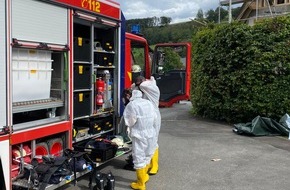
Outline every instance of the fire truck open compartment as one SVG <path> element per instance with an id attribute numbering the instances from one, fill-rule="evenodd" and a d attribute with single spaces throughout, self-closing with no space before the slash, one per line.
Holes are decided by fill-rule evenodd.
<path id="1" fill-rule="evenodd" d="M 21 48 L 14 48 L 12 52 L 12 63 L 13 67 L 12 71 L 13 79 L 12 84 L 13 82 L 13 118 L 14 130 L 17 130 L 37 125 L 64 120 L 66 111 L 66 103 L 65 98 L 67 95 L 67 69 L 66 52 L 53 51 Z"/>
<path id="2" fill-rule="evenodd" d="M 13 131 L 17 131 L 56 122 L 67 120 L 68 116 L 68 79 L 69 71 L 68 24 L 68 9 L 63 7 L 41 1 L 27 0 L 24 5 L 22 0 L 13 0 L 11 3 L 11 43 L 12 47 L 11 56 L 11 86 Z"/>
<path id="3" fill-rule="evenodd" d="M 117 30 L 117 23 L 113 26 L 99 22 L 102 18 L 96 18 L 97 21 L 92 22 L 91 20 L 83 19 L 78 16 L 83 13 L 75 14 L 73 28 L 73 41 L 74 45 L 73 50 L 74 57 L 73 66 L 73 73 L 74 77 L 73 88 L 73 114 L 74 118 L 73 123 L 73 138 L 74 146 L 78 146 L 81 141 L 99 137 L 106 137 L 115 133 L 115 117 L 114 98 L 117 87 L 113 87 L 119 82 L 115 79 L 117 74 L 116 69 L 117 62 L 115 54 L 117 47 L 116 43 L 118 33 Z"/>
<path id="4" fill-rule="evenodd" d="M 78 16 L 75 16 L 73 29 L 74 29 L 73 39 L 74 39 L 74 89 L 74 120 L 91 117 L 97 117 L 97 115 L 105 112 L 114 110 L 113 105 L 114 87 L 117 81 L 114 81 L 115 76 L 117 75 L 116 70 L 116 56 L 115 58 L 116 46 L 117 24 L 114 26 L 107 25 L 100 22 L 93 22 L 89 20 L 80 19 Z M 103 83 L 102 88 L 98 88 L 98 81 Z"/>

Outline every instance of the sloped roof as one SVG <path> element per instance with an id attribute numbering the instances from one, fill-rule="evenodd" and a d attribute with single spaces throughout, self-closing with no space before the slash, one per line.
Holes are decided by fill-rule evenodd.
<path id="1" fill-rule="evenodd" d="M 219 3 L 224 6 L 225 6 L 229 5 L 230 1 L 230 0 L 224 0 Z M 243 3 L 245 0 L 231 0 L 232 5 L 233 4 Z"/>

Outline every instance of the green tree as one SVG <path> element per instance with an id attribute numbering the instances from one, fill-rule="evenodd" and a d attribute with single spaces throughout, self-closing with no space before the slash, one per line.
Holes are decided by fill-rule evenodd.
<path id="1" fill-rule="evenodd" d="M 228 19 L 228 11 L 225 9 L 221 7 L 219 11 L 219 8 L 215 8 L 217 9 L 214 11 L 218 13 L 220 10 L 220 20 L 223 21 L 227 21 Z"/>
<path id="2" fill-rule="evenodd" d="M 171 48 L 165 48 L 164 51 L 164 62 L 163 71 L 166 72 L 170 71 L 171 70 L 177 69 L 181 69 L 183 65 L 181 61 L 180 60 L 180 56 Z"/>
<path id="3" fill-rule="evenodd" d="M 211 9 L 210 10 L 206 12 L 206 20 L 210 22 L 218 23 L 219 19 L 219 16 L 221 21 L 227 21 L 228 13 L 228 11 L 221 7 L 217 7 L 215 10 Z M 240 9 L 236 8 L 232 10 L 236 10 L 233 12 L 232 13 L 233 17 L 236 18 L 239 10 Z"/>
<path id="4" fill-rule="evenodd" d="M 169 25 L 172 20 L 172 18 L 163 16 L 161 16 L 160 19 L 160 24 L 161 26 L 165 26 Z"/>
<path id="5" fill-rule="evenodd" d="M 199 20 L 204 20 L 204 14 L 202 9 L 199 9 L 196 15 L 196 19 Z"/>
<path id="6" fill-rule="evenodd" d="M 209 9 L 211 10 L 207 11 L 206 15 L 206 19 L 210 22 L 214 22 L 217 23 L 218 21 L 218 19 L 219 15 L 217 14 L 216 13 L 213 9 Z"/>

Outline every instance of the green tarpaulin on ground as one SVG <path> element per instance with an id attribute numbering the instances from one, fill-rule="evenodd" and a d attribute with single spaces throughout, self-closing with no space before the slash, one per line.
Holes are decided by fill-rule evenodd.
<path id="1" fill-rule="evenodd" d="M 290 128 L 289 130 L 290 124 L 289 126 L 290 119 L 288 114 L 285 114 L 280 120 L 279 122 L 276 121 L 270 118 L 257 116 L 257 117 L 252 120 L 252 122 L 234 124 L 234 128 L 233 131 L 238 134 L 246 135 L 261 136 L 279 135 L 284 136 L 288 136 L 289 134 Z"/>

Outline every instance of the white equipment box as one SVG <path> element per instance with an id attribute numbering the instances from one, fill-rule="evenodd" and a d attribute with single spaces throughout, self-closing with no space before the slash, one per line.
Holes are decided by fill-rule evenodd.
<path id="1" fill-rule="evenodd" d="M 14 48 L 12 52 L 12 60 L 13 82 L 13 102 L 19 102 L 46 99 L 50 98 L 51 79 L 52 69 L 52 64 L 51 51 L 43 50 L 38 50 L 18 49 Z"/>

